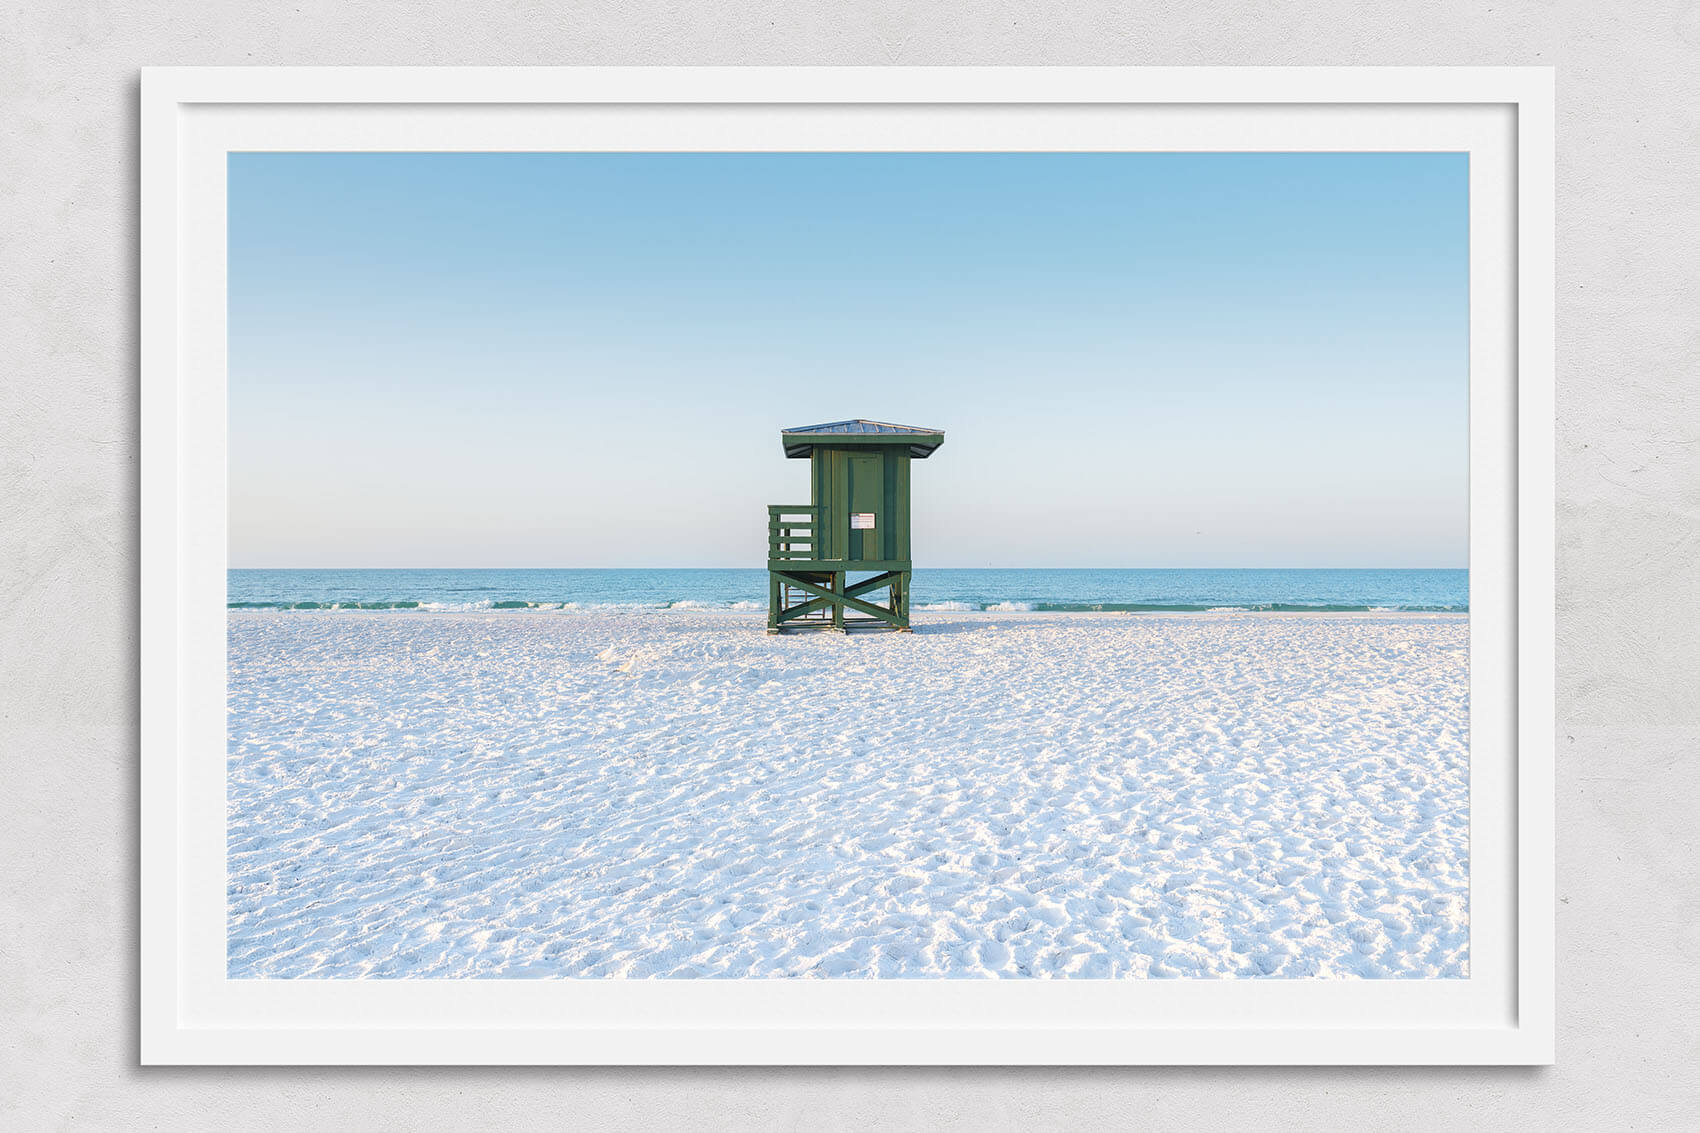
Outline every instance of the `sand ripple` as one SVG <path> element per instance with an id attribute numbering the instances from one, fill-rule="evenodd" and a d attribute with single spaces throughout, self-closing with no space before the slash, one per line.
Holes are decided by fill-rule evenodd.
<path id="1" fill-rule="evenodd" d="M 911 635 L 765 636 L 760 613 L 238 614 L 230 617 L 229 970 L 232 977 L 1465 977 L 1468 969 L 1467 618 L 1394 616 L 937 614 Z"/>

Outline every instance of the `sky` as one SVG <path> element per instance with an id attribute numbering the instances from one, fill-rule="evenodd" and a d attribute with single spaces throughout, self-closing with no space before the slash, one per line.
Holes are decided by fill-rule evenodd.
<path id="1" fill-rule="evenodd" d="M 807 462 L 782 457 L 781 428 L 859 417 L 944 429 L 945 445 L 913 470 L 913 545 L 917 567 L 1462 567 L 1467 565 L 1468 292 L 1466 154 L 382 154 L 233 153 L 229 167 L 229 562 L 236 567 L 762 567 L 768 503 L 807 502 Z"/>

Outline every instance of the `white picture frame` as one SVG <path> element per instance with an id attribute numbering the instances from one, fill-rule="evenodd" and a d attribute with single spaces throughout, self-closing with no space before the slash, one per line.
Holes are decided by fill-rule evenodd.
<path id="1" fill-rule="evenodd" d="M 612 68 L 154 68 L 143 70 L 141 125 L 141 1048 L 143 1064 L 1538 1064 L 1554 1060 L 1554 542 L 1554 84 L 1550 68 Z M 234 150 L 482 150 L 808 149 L 1439 150 L 1471 153 L 1471 977 L 1444 981 L 1233 980 L 1107 981 L 227 980 L 224 966 L 225 554 L 225 159 Z"/>

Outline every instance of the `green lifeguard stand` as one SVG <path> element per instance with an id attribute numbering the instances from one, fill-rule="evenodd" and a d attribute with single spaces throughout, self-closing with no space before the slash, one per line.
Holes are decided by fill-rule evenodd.
<path id="1" fill-rule="evenodd" d="M 769 506 L 769 634 L 794 626 L 816 625 L 843 632 L 850 624 L 885 624 L 903 632 L 909 630 L 909 592 L 912 567 L 910 544 L 910 462 L 930 456 L 945 441 L 942 430 L 856 419 L 783 430 L 782 443 L 786 458 L 811 460 L 811 504 Z M 867 599 L 886 589 L 890 600 L 883 606 Z M 853 581 L 851 574 L 872 574 Z"/>

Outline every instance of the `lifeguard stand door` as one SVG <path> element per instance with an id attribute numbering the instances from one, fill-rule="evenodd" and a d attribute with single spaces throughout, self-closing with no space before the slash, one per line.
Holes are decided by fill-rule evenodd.
<path id="1" fill-rule="evenodd" d="M 885 459 L 883 453 L 861 454 L 850 454 L 848 461 L 849 503 L 848 559 L 858 561 L 883 560 L 882 543 L 887 527 L 884 514 L 884 471 Z"/>

